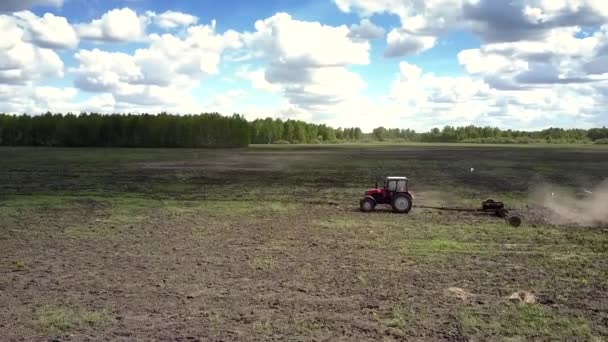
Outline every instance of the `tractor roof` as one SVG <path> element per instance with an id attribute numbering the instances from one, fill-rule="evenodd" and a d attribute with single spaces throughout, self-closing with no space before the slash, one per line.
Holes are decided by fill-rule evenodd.
<path id="1" fill-rule="evenodd" d="M 408 180 L 407 177 L 401 177 L 393 176 L 389 176 L 388 178 L 387 176 L 387 180 Z"/>

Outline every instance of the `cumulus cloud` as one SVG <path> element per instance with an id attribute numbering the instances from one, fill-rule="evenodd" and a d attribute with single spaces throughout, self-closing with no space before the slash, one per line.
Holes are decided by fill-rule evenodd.
<path id="1" fill-rule="evenodd" d="M 359 24 L 355 24 L 350 26 L 350 32 L 347 36 L 355 40 L 372 40 L 382 38 L 385 33 L 385 29 L 372 23 L 369 19 L 363 18 Z"/>
<path id="2" fill-rule="evenodd" d="M 75 85 L 80 89 L 90 92 L 111 94 L 116 103 L 115 107 L 130 111 L 148 108 L 158 112 L 159 108 L 167 109 L 181 109 L 187 111 L 200 109 L 191 94 L 192 90 L 207 76 L 217 73 L 223 50 L 239 47 L 240 42 L 234 31 L 228 31 L 222 34 L 215 33 L 215 24 L 190 26 L 182 38 L 168 33 L 162 34 L 153 34 L 148 37 L 149 47 L 136 49 L 133 53 L 111 52 L 98 49 L 78 51 L 75 55 L 77 66 L 70 70 L 76 76 Z"/>
<path id="3" fill-rule="evenodd" d="M 544 129 L 548 123 L 559 126 L 592 126 L 599 113 L 596 109 L 606 105 L 606 100 L 599 97 L 599 93 L 590 84 L 570 83 L 560 83 L 551 87 L 507 89 L 497 89 L 482 78 L 469 76 L 447 77 L 425 72 L 417 66 L 402 61 L 398 75 L 391 85 L 390 99 L 401 107 L 402 112 L 414 113 L 419 117 L 430 120 L 427 124 L 441 125 L 456 122 L 460 125 L 470 124 L 500 126 L 528 129 Z"/>
<path id="4" fill-rule="evenodd" d="M 148 13 L 153 19 L 154 23 L 159 27 L 167 30 L 194 25 L 198 23 L 198 17 L 193 15 L 181 12 L 173 11 L 170 10 L 157 15 L 153 13 Z"/>
<path id="5" fill-rule="evenodd" d="M 344 12 L 351 12 L 355 10 L 360 10 L 364 15 L 369 16 L 377 13 L 381 13 L 393 11 L 402 10 L 403 6 L 403 2 L 400 0 L 334 0 L 339 9 Z"/>
<path id="6" fill-rule="evenodd" d="M 248 67 L 242 67 L 235 75 L 241 79 L 248 80 L 251 84 L 254 89 L 272 93 L 278 93 L 281 89 L 280 84 L 273 84 L 269 82 L 266 78 L 266 72 L 264 68 L 260 68 L 255 70 L 250 71 Z"/>
<path id="7" fill-rule="evenodd" d="M 339 9 L 346 12 L 357 11 L 366 16 L 382 13 L 394 14 L 400 18 L 401 26 L 392 29 L 387 38 L 387 56 L 405 56 L 432 48 L 439 37 L 449 31 L 462 29 L 472 31 L 486 43 L 529 41 L 541 41 L 563 28 L 591 27 L 598 26 L 608 22 L 608 2 L 600 0 L 569 0 L 565 1 L 545 0 L 522 0 L 506 1 L 484 0 L 445 0 L 423 1 L 383 0 L 378 1 L 358 0 L 334 0 Z"/>
<path id="8" fill-rule="evenodd" d="M 385 57 L 397 57 L 409 55 L 421 52 L 427 50 L 435 45 L 436 37 L 432 36 L 425 36 L 415 35 L 399 29 L 394 29 L 387 35 L 387 47 L 384 53 Z"/>
<path id="9" fill-rule="evenodd" d="M 107 12 L 98 19 L 93 20 L 89 23 L 85 23 L 76 25 L 76 30 L 80 38 L 90 40 L 123 42 L 124 41 L 135 41 L 144 39 L 146 28 L 149 22 L 149 17 L 145 15 L 140 16 L 134 11 L 127 7 L 120 9 L 114 9 Z"/>
<path id="10" fill-rule="evenodd" d="M 13 84 L 24 84 L 28 82 L 39 80 L 48 77 L 63 77 L 63 62 L 53 50 L 39 47 L 25 40 L 26 32 L 18 25 L 15 17 L 0 15 L 0 31 L 3 32 L 3 37 L 0 41 L 0 83 Z"/>
<path id="11" fill-rule="evenodd" d="M 83 111 L 90 112 L 110 113 L 114 111 L 114 106 L 115 102 L 111 94 L 102 94 L 93 96 L 83 100 L 77 100 L 78 89 L 71 87 L 60 87 L 0 84 L 0 112 L 7 113 L 18 113 L 41 114 L 49 111 L 55 113 L 79 113 Z"/>
<path id="12" fill-rule="evenodd" d="M 440 77 L 429 73 L 425 73 L 417 66 L 402 61 L 399 66 L 399 74 L 396 80 L 392 83 L 390 95 L 390 98 L 399 102 L 420 110 L 425 110 L 431 113 L 438 111 L 444 111 L 443 109 L 464 103 L 472 104 L 485 98 L 490 94 L 491 90 L 487 83 L 481 81 L 477 81 L 467 76 L 459 77 Z M 473 113 L 469 112 L 461 115 L 470 115 Z"/>
<path id="13" fill-rule="evenodd" d="M 302 70 L 306 75 L 306 82 L 285 82 L 283 88 L 284 95 L 293 103 L 306 110 L 320 111 L 325 110 L 329 107 L 354 97 L 363 90 L 366 84 L 359 74 L 348 71 L 342 67 L 328 67 L 324 68 L 311 68 Z"/>
<path id="14" fill-rule="evenodd" d="M 10 12 L 24 10 L 39 6 L 61 7 L 65 0 L 2 0 L 0 3 L 0 12 Z"/>
<path id="15" fill-rule="evenodd" d="M 483 77 L 494 87 L 500 89 L 513 89 L 547 85 L 592 82 L 604 79 L 602 66 L 597 64 L 597 60 L 601 58 L 601 50 L 606 38 L 605 31 L 598 31 L 594 35 L 582 38 L 577 36 L 581 29 L 575 28 L 552 29 L 542 40 L 523 40 L 515 42 L 508 42 L 484 44 L 480 48 L 461 51 L 458 55 L 459 63 L 471 74 Z"/>
<path id="16" fill-rule="evenodd" d="M 378 1 L 358 0 L 334 0 L 339 9 L 346 12 L 358 11 L 365 16 L 369 16 L 380 13 L 387 13 L 399 16 L 401 23 L 401 27 L 393 28 L 387 36 L 387 49 L 384 56 L 391 57 L 400 57 L 420 52 L 432 48 L 435 44 L 438 37 L 460 23 L 461 19 L 463 0 L 408 1 L 396 0 L 382 0 Z"/>
<path id="17" fill-rule="evenodd" d="M 479 0 L 464 2 L 462 8 L 463 17 L 470 22 L 475 32 L 487 42 L 496 42 L 542 39 L 555 28 L 602 25 L 608 17 L 608 7 L 606 1 L 596 0 L 574 0 L 562 1 L 548 0 L 508 1 Z"/>
<path id="18" fill-rule="evenodd" d="M 191 94 L 208 76 L 220 73 L 221 62 L 228 53 L 233 63 L 245 61 L 252 66 L 239 69 L 235 76 L 249 82 L 254 90 L 267 92 L 284 100 L 280 105 L 256 108 L 241 106 L 244 92 L 235 90 L 218 95 L 202 107 L 264 115 L 317 121 L 337 126 L 357 125 L 369 130 L 380 125 L 424 129 L 448 123 L 501 125 L 516 128 L 542 128 L 548 124 L 559 126 L 590 126 L 607 120 L 604 110 L 608 104 L 608 2 L 596 0 L 516 0 L 510 1 L 462 0 L 407 1 L 401 0 L 334 0 L 341 11 L 359 13 L 362 18 L 356 24 L 335 26 L 312 21 L 298 20 L 283 12 L 256 22 L 251 32 L 216 32 L 215 20 L 208 25 L 199 25 L 197 16 L 175 11 L 138 13 L 128 8 L 113 9 L 90 22 L 72 26 L 65 18 L 49 13 L 39 16 L 27 10 L 0 16 L 0 111 L 19 112 L 63 111 L 140 112 L 146 111 L 199 112 L 202 105 Z M 424 52 L 439 44 L 441 36 L 454 30 L 468 30 L 481 39 L 480 47 L 461 51 L 456 57 L 465 74 L 457 76 L 436 75 L 415 65 L 401 62 L 394 80 L 382 96 L 364 95 L 366 81 L 350 67 L 370 64 L 371 39 L 386 39 L 385 57 L 400 57 Z M 74 76 L 74 87 L 41 87 L 42 81 L 64 77 L 64 66 L 55 49 L 76 49 L 81 39 L 103 42 L 140 42 L 139 48 L 122 52 L 104 50 L 106 45 L 78 50 L 74 55 L 75 65 L 67 70 Z M 373 15 L 382 13 L 398 16 L 400 24 L 387 30 L 372 23 Z M 37 4 L 61 6 L 60 0 L 5 2 L 0 8 L 24 9 Z M 93 94 L 82 101 L 79 91 Z M 157 33 L 147 34 L 147 28 L 154 28 Z"/>
<path id="19" fill-rule="evenodd" d="M 264 59 L 268 63 L 264 72 L 264 80 L 272 85 L 280 87 L 282 92 L 288 99 L 292 105 L 311 110 L 320 110 L 356 95 L 366 84 L 359 75 L 345 69 L 350 65 L 364 65 L 369 63 L 369 42 L 351 39 L 351 30 L 345 25 L 334 27 L 315 22 L 299 21 L 284 13 L 278 13 L 268 19 L 257 21 L 255 25 L 256 31 L 243 33 L 242 39 L 245 46 L 253 51 L 253 56 Z"/>
<path id="20" fill-rule="evenodd" d="M 260 20 L 255 23 L 256 32 L 242 34 L 245 44 L 267 58 L 284 60 L 286 64 L 296 64 L 314 67 L 325 66 L 333 66 L 349 64 L 369 64 L 369 42 L 355 42 L 348 37 L 350 30 L 345 25 L 334 27 L 315 22 L 311 22 L 295 20 L 288 13 L 278 13 L 268 19 Z"/>
<path id="21" fill-rule="evenodd" d="M 79 40 L 74 29 L 68 22 L 66 18 L 47 13 L 40 17 L 29 11 L 23 11 L 12 14 L 19 19 L 18 23 L 26 32 L 32 42 L 40 47 L 53 49 L 74 48 L 78 45 Z"/>

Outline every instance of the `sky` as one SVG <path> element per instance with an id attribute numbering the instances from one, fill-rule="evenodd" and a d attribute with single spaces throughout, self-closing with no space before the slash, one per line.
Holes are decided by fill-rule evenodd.
<path id="1" fill-rule="evenodd" d="M 515 129 L 537 130 L 550 127 L 587 128 L 608 125 L 608 1 L 602 0 L 226 0 L 0 0 L 0 112 L 38 114 L 46 112 L 153 113 L 188 113 L 217 112 L 227 115 L 238 113 L 250 120 L 267 117 L 302 120 L 339 127 L 359 127 L 368 132 L 377 127 L 406 128 L 423 131 L 442 126 L 487 125 Z"/>

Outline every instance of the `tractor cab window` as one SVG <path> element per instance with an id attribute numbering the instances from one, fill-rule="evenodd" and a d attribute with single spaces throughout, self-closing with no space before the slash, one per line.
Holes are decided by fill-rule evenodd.
<path id="1" fill-rule="evenodd" d="M 397 187 L 397 181 L 393 180 L 389 180 L 391 181 L 388 181 L 388 191 L 396 191 Z"/>
<path id="2" fill-rule="evenodd" d="M 400 192 L 406 192 L 406 181 L 404 180 L 399 180 L 397 183 L 397 191 Z"/>

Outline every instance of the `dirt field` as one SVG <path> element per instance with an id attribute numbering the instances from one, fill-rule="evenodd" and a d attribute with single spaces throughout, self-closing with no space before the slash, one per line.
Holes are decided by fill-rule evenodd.
<path id="1" fill-rule="evenodd" d="M 0 335 L 3 341 L 223 341 L 242 340 L 343 341 L 382 340 L 564 340 L 601 341 L 608 340 L 608 224 L 599 221 L 591 227 L 549 224 L 545 212 L 531 209 L 530 191 L 543 186 L 579 198 L 608 178 L 608 148 L 590 147 L 425 146 L 324 146 L 256 147 L 239 150 L 85 149 L 0 148 Z M 506 201 L 524 217 L 524 224 L 517 229 L 496 218 L 415 208 L 408 216 L 384 211 L 368 214 L 358 212 L 358 197 L 374 183 L 376 175 L 404 175 L 410 178 L 416 204 L 476 206 L 487 197 Z M 515 291 L 528 291 L 520 296 L 530 304 L 508 299 Z"/>

